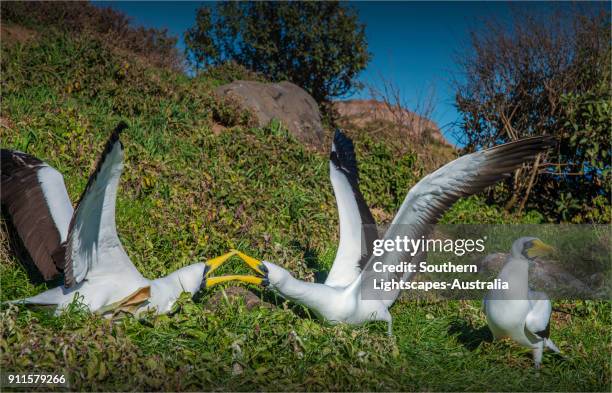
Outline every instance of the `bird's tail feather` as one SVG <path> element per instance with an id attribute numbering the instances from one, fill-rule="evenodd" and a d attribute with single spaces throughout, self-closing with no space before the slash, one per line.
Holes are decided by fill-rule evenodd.
<path id="1" fill-rule="evenodd" d="M 546 338 L 544 342 L 546 347 L 556 353 L 560 354 L 561 352 L 559 349 L 550 339 Z"/>

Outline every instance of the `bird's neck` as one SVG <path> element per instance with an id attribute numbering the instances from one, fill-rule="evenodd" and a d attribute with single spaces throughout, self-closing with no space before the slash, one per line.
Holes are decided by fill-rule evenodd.
<path id="1" fill-rule="evenodd" d="M 347 295 L 347 288 L 335 288 L 322 284 L 302 281 L 295 278 L 286 270 L 277 265 L 265 261 L 265 264 L 268 269 L 268 276 L 270 283 L 270 289 L 275 290 L 287 299 L 297 302 L 309 308 L 319 316 L 329 319 L 332 317 L 321 311 L 325 309 L 331 304 L 343 304 L 344 299 Z"/>
<path id="2" fill-rule="evenodd" d="M 298 280 L 292 276 L 289 272 L 282 268 L 277 267 L 278 270 L 283 270 L 282 274 L 279 278 L 275 280 L 271 279 L 270 282 L 272 288 L 283 294 L 283 296 L 292 300 L 301 300 L 308 297 L 308 290 L 307 286 L 303 285 L 305 282 Z"/>
<path id="3" fill-rule="evenodd" d="M 205 264 L 203 263 L 197 263 L 181 268 L 161 279 L 181 292 L 189 292 L 192 296 L 199 291 L 204 280 Z"/>
<path id="4" fill-rule="evenodd" d="M 500 273 L 499 278 L 508 283 L 509 289 L 504 291 L 507 293 L 507 297 L 513 299 L 528 299 L 529 282 L 528 284 L 529 263 L 523 256 L 517 257 L 513 256 L 505 265 Z"/>

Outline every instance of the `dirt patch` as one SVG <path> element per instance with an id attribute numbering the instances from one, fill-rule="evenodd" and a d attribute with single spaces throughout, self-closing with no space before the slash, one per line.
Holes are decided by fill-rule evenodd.
<path id="1" fill-rule="evenodd" d="M 218 136 L 228 129 L 228 128 L 222 125 L 217 123 L 213 123 L 211 130 L 214 135 Z"/>
<path id="2" fill-rule="evenodd" d="M 3 117 L 0 116 L 0 126 L 1 128 L 12 129 L 13 125 L 11 121 L 7 118 Z"/>
<path id="3" fill-rule="evenodd" d="M 28 29 L 22 26 L 16 25 L 5 25 L 3 24 L 0 28 L 0 45 L 12 45 L 16 43 L 24 43 L 35 38 L 37 34 L 34 30 Z"/>

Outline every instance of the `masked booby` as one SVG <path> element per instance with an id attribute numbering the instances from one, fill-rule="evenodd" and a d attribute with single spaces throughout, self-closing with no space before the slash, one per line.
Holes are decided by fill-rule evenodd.
<path id="1" fill-rule="evenodd" d="M 555 250 L 535 237 L 523 237 L 516 240 L 512 246 L 511 253 L 499 274 L 498 278 L 508 283 L 509 288 L 505 290 L 499 289 L 489 291 L 485 297 L 483 306 L 488 325 L 495 339 L 509 338 L 523 346 L 532 349 L 534 362 L 536 369 L 540 368 L 544 349 L 548 348 L 557 353 L 561 352 L 550 338 L 550 318 L 552 310 L 551 301 L 545 293 L 530 290 L 528 284 L 528 275 L 529 265 L 535 258 L 551 254 Z"/>
<path id="2" fill-rule="evenodd" d="M 323 284 L 302 281 L 294 278 L 289 271 L 274 263 L 263 261 L 268 270 L 269 289 L 277 292 L 286 298 L 308 307 L 320 318 L 332 323 L 361 324 L 368 321 L 387 321 L 388 333 L 392 334 L 392 317 L 388 310 L 399 294 L 399 289 L 386 295 L 384 299 L 363 299 L 360 291 L 367 269 L 375 260 L 372 254 L 372 242 L 378 237 L 374 221 L 359 189 L 358 176 L 353 144 L 342 132 L 336 130 L 330 156 L 330 176 L 338 208 L 340 227 L 340 238 L 338 250 L 327 280 Z M 422 179 L 410 190 L 383 239 L 394 239 L 400 236 L 419 238 L 427 235 L 433 224 L 460 198 L 477 193 L 508 175 L 515 169 L 549 147 L 551 143 L 551 138 L 539 136 L 512 142 L 463 156 L 445 165 Z M 376 261 L 389 265 L 421 258 L 421 253 L 413 256 L 407 253 L 388 253 L 381 257 L 376 257 Z M 399 273 L 400 279 L 409 280 L 412 273 Z M 366 242 L 366 253 L 362 253 L 362 241 Z M 398 273 L 388 273 L 392 278 Z"/>
<path id="3" fill-rule="evenodd" d="M 3 149 L 1 158 L 2 180 L 1 200 L 3 209 L 7 214 L 23 248 L 18 255 L 25 263 L 32 263 L 43 279 L 48 280 L 63 273 L 64 284 L 28 298 L 12 301 L 18 303 L 56 306 L 57 313 L 73 301 L 77 293 L 92 313 L 111 314 L 121 310 L 137 314 L 148 309 L 158 313 L 168 312 L 182 292 L 188 292 L 193 295 L 200 290 L 225 281 L 234 280 L 256 284 L 266 284 L 265 277 L 230 275 L 217 277 L 208 276 L 233 255 L 239 256 L 256 272 L 265 276 L 265 267 L 258 261 L 235 250 L 214 259 L 184 267 L 162 278 L 150 280 L 142 276 L 130 260 L 123 247 L 118 236 L 115 222 L 115 206 L 119 181 L 124 165 L 124 150 L 119 138 L 120 132 L 127 126 L 121 122 L 112 133 L 79 201 L 73 210 L 61 173 L 41 160 L 25 153 Z"/>

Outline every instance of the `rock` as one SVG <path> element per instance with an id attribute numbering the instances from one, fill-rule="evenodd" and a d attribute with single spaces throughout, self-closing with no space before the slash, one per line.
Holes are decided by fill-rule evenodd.
<path id="1" fill-rule="evenodd" d="M 211 310 L 217 308 L 222 305 L 226 296 L 230 303 L 233 303 L 241 298 L 248 311 L 249 310 L 260 306 L 265 307 L 271 307 L 273 306 L 269 303 L 261 301 L 259 297 L 252 292 L 243 287 L 237 286 L 228 286 L 222 291 L 218 291 L 207 301 L 206 308 L 211 309 Z"/>
<path id="2" fill-rule="evenodd" d="M 548 290 L 556 294 L 567 294 L 571 299 L 574 295 L 578 298 L 584 296 L 590 298 L 593 294 L 592 290 L 582 281 L 558 265 L 555 261 L 537 260 L 530 270 L 530 281 L 538 285 L 544 291 Z"/>
<path id="3" fill-rule="evenodd" d="M 591 299 L 595 293 L 595 286 L 586 284 L 559 265 L 556 261 L 538 259 L 530 266 L 529 277 L 530 287 L 536 290 L 548 292 L 550 297 L 558 297 L 562 295 L 573 297 L 585 296 Z M 478 271 L 482 274 L 494 277 L 498 275 L 506 261 L 509 254 L 503 253 L 493 253 L 483 258 L 478 265 Z"/>
<path id="4" fill-rule="evenodd" d="M 235 362 L 232 367 L 232 375 L 237 376 L 237 375 L 241 375 L 243 373 L 244 369 L 238 362 Z"/>
<path id="5" fill-rule="evenodd" d="M 305 144 L 318 149 L 323 147 L 324 135 L 319 108 L 316 102 L 305 90 L 290 82 L 270 83 L 265 83 L 254 81 L 238 81 L 215 88 L 215 93 L 223 97 L 229 97 L 235 99 L 242 105 L 256 116 L 259 126 L 267 126 L 273 118 L 278 119 L 289 131 L 295 138 Z"/>
<path id="6" fill-rule="evenodd" d="M 478 272 L 482 273 L 491 274 L 497 274 L 501 269 L 505 263 L 507 258 L 508 254 L 502 253 L 493 253 L 486 256 L 477 264 L 478 268 Z"/>
<path id="7" fill-rule="evenodd" d="M 350 126 L 365 127 L 374 122 L 387 122 L 392 123 L 401 122 L 403 127 L 411 136 L 421 138 L 427 133 L 429 137 L 438 142 L 445 145 L 449 145 L 441 133 L 439 127 L 432 121 L 406 109 L 401 109 L 397 111 L 393 111 L 383 102 L 375 100 L 348 100 L 344 101 L 335 101 L 332 108 L 338 113 L 340 122 L 346 127 Z"/>

